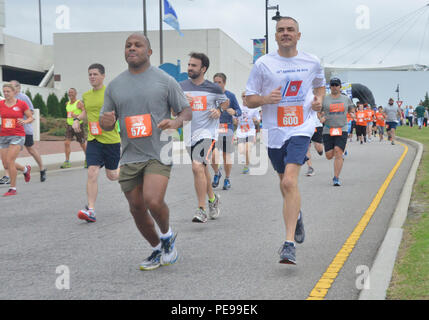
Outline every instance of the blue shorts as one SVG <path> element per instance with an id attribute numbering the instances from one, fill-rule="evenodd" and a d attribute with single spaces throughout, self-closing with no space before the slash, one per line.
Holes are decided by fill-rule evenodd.
<path id="1" fill-rule="evenodd" d="M 388 132 L 389 131 L 392 129 L 396 129 L 398 124 L 397 122 L 386 122 L 386 127 Z"/>
<path id="2" fill-rule="evenodd" d="M 288 139 L 285 143 L 280 149 L 276 149 L 268 148 L 268 155 L 275 171 L 280 174 L 284 174 L 286 165 L 290 163 L 301 165 L 305 164 L 308 159 L 306 155 L 309 147 L 311 137 L 301 136 L 295 136 Z"/>
<path id="3" fill-rule="evenodd" d="M 86 156 L 87 166 L 97 166 L 101 167 L 105 166 L 109 170 L 117 170 L 120 159 L 120 143 L 114 144 L 105 144 L 101 143 L 94 139 L 94 140 L 87 142 Z"/>

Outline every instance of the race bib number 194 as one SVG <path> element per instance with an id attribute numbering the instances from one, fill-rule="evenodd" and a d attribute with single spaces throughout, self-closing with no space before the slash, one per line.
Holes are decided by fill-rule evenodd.
<path id="1" fill-rule="evenodd" d="M 278 120 L 278 126 L 281 127 L 294 127 L 302 125 L 304 121 L 303 112 L 303 106 L 279 106 L 278 108 L 278 112 L 277 116 Z"/>
<path id="2" fill-rule="evenodd" d="M 150 114 L 146 114 L 144 115 L 140 115 L 132 116 L 125 118 L 125 123 L 127 131 L 128 137 L 131 139 L 141 138 L 144 137 L 148 137 L 152 135 L 152 127 L 151 116 Z"/>

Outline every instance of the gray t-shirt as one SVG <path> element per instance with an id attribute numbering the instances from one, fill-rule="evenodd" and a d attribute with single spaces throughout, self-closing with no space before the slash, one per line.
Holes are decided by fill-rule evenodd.
<path id="1" fill-rule="evenodd" d="M 157 160 L 166 165 L 172 165 L 171 145 L 167 146 L 171 140 L 171 136 L 166 137 L 164 132 L 161 142 L 162 131 L 156 127 L 162 120 L 171 118 L 171 109 L 177 114 L 190 105 L 179 85 L 175 79 L 157 67 L 152 66 L 144 72 L 136 75 L 132 74 L 127 70 L 116 77 L 106 88 L 103 107 L 100 112 L 100 116 L 105 112 L 115 111 L 120 127 L 121 144 L 122 148 L 121 164 L 146 162 L 150 160 Z"/>
<path id="2" fill-rule="evenodd" d="M 330 128 L 342 128 L 342 132 L 347 132 L 348 127 L 347 120 L 347 113 L 349 107 L 354 106 L 352 102 L 349 97 L 341 94 L 338 98 L 334 98 L 330 95 L 325 96 L 323 103 L 322 110 L 324 112 L 326 120 L 324 124 L 323 134 L 330 134 Z"/>
<path id="3" fill-rule="evenodd" d="M 384 111 L 386 114 L 387 115 L 386 122 L 397 122 L 398 118 L 398 112 L 400 112 L 400 108 L 394 105 L 389 105 L 388 103 L 388 105 L 384 107 Z"/>
<path id="4" fill-rule="evenodd" d="M 27 95 L 23 93 L 19 93 L 14 97 L 19 100 L 24 101 L 28 106 L 32 112 L 34 111 L 34 107 L 31 101 Z M 24 128 L 26 136 L 27 135 L 33 135 L 33 128 L 32 123 L 28 123 L 30 124 L 24 124 Z M 28 117 L 24 116 L 24 120 L 28 119 L 26 118 Z"/>
<path id="5" fill-rule="evenodd" d="M 188 146 L 194 146 L 199 140 L 208 139 L 218 140 L 220 120 L 210 118 L 210 110 L 216 108 L 228 99 L 221 89 L 218 85 L 206 80 L 205 82 L 198 86 L 192 83 L 190 79 L 180 82 L 180 84 L 184 92 L 191 95 L 194 101 L 192 106 L 193 114 L 191 125 L 191 137 L 185 136 L 185 144 Z"/>

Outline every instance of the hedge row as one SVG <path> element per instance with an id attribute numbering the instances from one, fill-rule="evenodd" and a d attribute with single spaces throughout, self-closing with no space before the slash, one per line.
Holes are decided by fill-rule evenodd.
<path id="1" fill-rule="evenodd" d="M 34 108 L 39 109 L 42 116 L 46 117 L 50 116 L 56 118 L 67 118 L 66 105 L 68 101 L 68 96 L 66 92 L 60 101 L 57 96 L 53 93 L 49 94 L 46 104 L 42 97 L 38 92 L 33 98 L 31 93 L 28 89 L 25 93 L 31 100 Z"/>

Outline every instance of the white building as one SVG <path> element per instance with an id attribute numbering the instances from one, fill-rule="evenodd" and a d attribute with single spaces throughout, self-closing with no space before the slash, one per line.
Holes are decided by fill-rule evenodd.
<path id="1" fill-rule="evenodd" d="M 54 33 L 53 53 L 55 69 L 55 88 L 64 92 L 72 87 L 77 88 L 79 96 L 89 89 L 87 70 L 92 63 L 102 63 L 106 69 L 106 84 L 127 68 L 124 56 L 125 42 L 127 38 L 132 32 L 96 32 L 92 33 Z M 189 57 L 191 51 L 206 53 L 210 60 L 210 66 L 205 78 L 212 81 L 214 73 L 221 72 L 226 73 L 227 79 L 226 88 L 231 91 L 239 98 L 241 93 L 244 89 L 252 66 L 252 55 L 242 48 L 231 38 L 220 29 L 208 29 L 204 30 L 183 30 L 184 36 L 182 37 L 174 30 L 163 32 L 163 48 L 164 63 L 169 63 L 177 65 L 180 60 L 180 72 L 187 72 L 187 65 Z M 160 44 L 158 31 L 148 31 L 148 37 L 151 42 L 153 53 L 151 60 L 152 65 L 160 66 Z"/>

